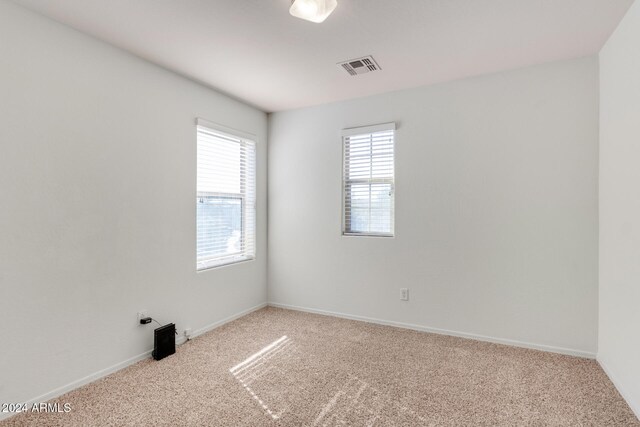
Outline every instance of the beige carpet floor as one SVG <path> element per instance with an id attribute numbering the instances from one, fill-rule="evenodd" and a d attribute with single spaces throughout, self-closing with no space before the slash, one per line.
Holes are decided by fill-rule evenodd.
<path id="1" fill-rule="evenodd" d="M 53 402 L 70 403 L 72 411 L 65 414 L 20 414 L 0 424 L 8 426 L 431 426 L 640 426 L 639 422 L 595 361 L 474 341 L 273 308 L 265 308 L 219 328 L 179 347 L 176 354 L 161 361 L 145 360 L 58 398 Z"/>

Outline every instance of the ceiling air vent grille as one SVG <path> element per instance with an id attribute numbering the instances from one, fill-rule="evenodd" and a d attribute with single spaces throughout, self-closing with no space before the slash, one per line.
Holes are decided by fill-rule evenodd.
<path id="1" fill-rule="evenodd" d="M 380 66 L 377 63 L 372 56 L 366 56 L 364 57 L 350 60 L 338 63 L 338 65 L 348 72 L 352 76 L 368 73 L 369 72 L 381 70 Z"/>

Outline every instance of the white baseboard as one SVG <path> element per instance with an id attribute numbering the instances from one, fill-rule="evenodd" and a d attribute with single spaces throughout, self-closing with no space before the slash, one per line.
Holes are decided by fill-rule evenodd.
<path id="1" fill-rule="evenodd" d="M 100 370 L 80 379 L 36 397 L 25 402 L 27 407 L 31 407 L 35 403 L 45 402 L 55 398 L 89 383 L 93 382 L 110 374 L 125 368 L 139 361 L 150 357 L 152 350 L 148 350 L 148 351 L 107 368 Z M 12 413 L 0 412 L 0 420 L 6 419 L 18 413 Z"/>
<path id="2" fill-rule="evenodd" d="M 619 377 L 613 374 L 613 373 L 606 363 L 598 356 L 596 359 L 598 363 L 609 378 L 620 394 L 626 402 L 635 415 L 640 421 L 640 403 L 634 402 L 631 397 L 627 392 L 625 388 L 619 380 Z"/>
<path id="3" fill-rule="evenodd" d="M 265 302 L 253 307 L 233 315 L 211 324 L 193 331 L 189 340 L 193 339 L 208 332 L 217 328 L 225 324 L 245 316 L 253 312 L 261 309 L 269 305 Z M 184 336 L 180 336 L 176 341 L 177 346 L 178 345 L 182 344 L 188 340 Z"/>
<path id="4" fill-rule="evenodd" d="M 148 351 L 107 368 L 98 371 L 87 376 L 34 398 L 24 403 L 30 408 L 34 403 L 45 402 L 111 374 L 127 367 L 151 356 L 152 350 Z M 223 325 L 267 306 L 266 302 L 253 307 L 196 330 L 192 334 L 190 340 Z M 17 414 L 13 413 L 6 413 L 0 412 L 0 421 Z M 183 335 L 176 339 L 176 345 L 180 345 L 187 341 Z"/>
<path id="5" fill-rule="evenodd" d="M 406 323 L 372 318 L 342 313 L 283 304 L 273 302 L 269 302 L 268 306 L 330 316 L 371 323 L 408 329 L 425 332 L 458 337 L 499 344 L 543 351 L 579 357 L 591 359 L 595 359 L 597 354 L 585 351 L 519 341 L 474 334 Z"/>

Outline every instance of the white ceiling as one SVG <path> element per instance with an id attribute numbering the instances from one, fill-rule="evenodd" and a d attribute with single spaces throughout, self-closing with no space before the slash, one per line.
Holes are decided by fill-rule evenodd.
<path id="1" fill-rule="evenodd" d="M 557 60 L 597 54 L 634 0 L 338 0 L 338 9 L 321 25 L 290 17 L 287 11 L 291 0 L 13 0 L 31 9 L 269 112 L 301 107 L 424 85 Z M 383 71 L 352 77 L 337 67 L 336 62 L 372 54 Z"/>

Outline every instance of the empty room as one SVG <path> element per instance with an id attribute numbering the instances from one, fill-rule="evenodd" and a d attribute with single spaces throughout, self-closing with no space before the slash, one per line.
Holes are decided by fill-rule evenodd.
<path id="1" fill-rule="evenodd" d="M 625 0 L 0 0 L 0 426 L 635 426 L 640 427 L 640 2 Z"/>

